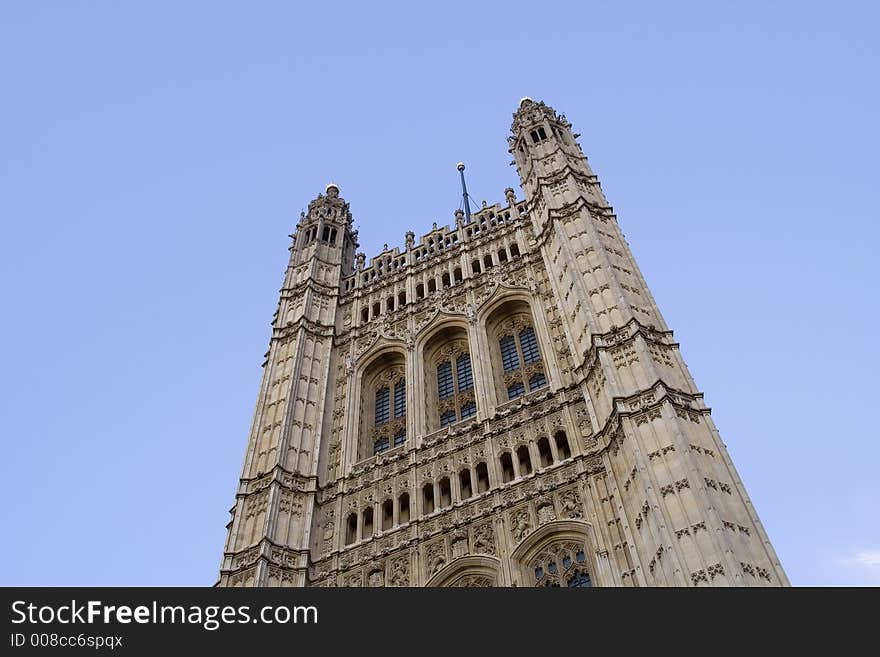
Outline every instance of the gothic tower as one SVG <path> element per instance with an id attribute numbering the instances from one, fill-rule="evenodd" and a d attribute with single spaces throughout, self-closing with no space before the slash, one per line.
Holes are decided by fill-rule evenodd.
<path id="1" fill-rule="evenodd" d="M 435 227 L 418 241 L 408 231 L 404 249 L 386 249 L 367 264 L 351 228 L 351 215 L 335 184 L 310 204 L 298 225 L 283 286 L 221 568 L 220 586 L 788 586 L 788 581 L 689 372 L 622 235 L 615 216 L 564 115 L 526 97 L 515 114 L 509 142 L 526 200 L 507 188 L 504 203 L 482 207 L 469 218 L 457 210 L 453 227 Z"/>

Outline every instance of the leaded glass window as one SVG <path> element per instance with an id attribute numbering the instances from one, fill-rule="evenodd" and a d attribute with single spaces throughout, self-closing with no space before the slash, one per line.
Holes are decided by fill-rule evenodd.
<path id="1" fill-rule="evenodd" d="M 528 327 L 519 332 L 520 343 L 523 356 L 523 360 L 526 365 L 537 361 L 541 359 L 540 350 L 539 352 L 536 336 L 532 327 Z"/>
<path id="2" fill-rule="evenodd" d="M 406 385 L 402 365 L 393 365 L 380 371 L 365 382 L 370 395 L 365 402 L 372 405 L 367 407 L 373 409 L 372 417 L 369 412 L 363 413 L 367 418 L 362 426 L 363 432 L 361 458 L 365 458 L 371 454 L 376 455 L 405 443 L 406 437 Z"/>
<path id="3" fill-rule="evenodd" d="M 389 418 L 389 391 L 388 387 L 384 387 L 376 391 L 375 414 L 375 425 L 380 426 L 388 422 Z"/>
<path id="4" fill-rule="evenodd" d="M 567 586 L 572 588 L 583 587 L 592 587 L 591 579 L 587 571 L 575 570 L 573 575 L 567 581 Z"/>
<path id="5" fill-rule="evenodd" d="M 524 385 L 521 381 L 517 381 L 512 385 L 508 389 L 508 399 L 511 400 L 515 399 L 523 395 L 525 391 Z"/>
<path id="6" fill-rule="evenodd" d="M 536 334 L 533 327 L 527 323 L 526 315 L 517 315 L 503 323 L 503 330 L 507 330 L 499 340 L 504 385 L 509 400 L 515 399 L 529 392 L 533 392 L 547 385 L 547 379 Z"/>
<path id="7" fill-rule="evenodd" d="M 476 415 L 476 406 L 474 392 L 474 379 L 471 359 L 462 342 L 451 344 L 443 349 L 443 359 L 437 365 L 437 391 L 438 401 L 437 416 L 441 428 Z"/>
<path id="8" fill-rule="evenodd" d="M 438 395 L 441 400 L 446 399 L 453 396 L 454 392 L 453 384 L 452 369 L 450 361 L 446 361 L 437 366 L 438 388 Z"/>
<path id="9" fill-rule="evenodd" d="M 511 336 L 504 336 L 500 341 L 500 345 L 503 369 L 505 373 L 511 372 L 519 369 L 519 359 L 514 338 Z"/>
<path id="10" fill-rule="evenodd" d="M 404 417 L 406 413 L 406 389 L 404 380 L 400 380 L 395 384 L 394 391 L 394 415 L 395 419 Z"/>
<path id="11" fill-rule="evenodd" d="M 586 562 L 586 556 L 582 542 L 563 540 L 552 543 L 544 548 L 528 562 L 528 567 L 534 574 L 533 585 L 541 587 L 562 587 L 581 588 L 592 587 L 592 583 Z"/>
<path id="12" fill-rule="evenodd" d="M 473 377 L 471 365 L 471 360 L 469 354 L 462 354 L 456 361 L 456 369 L 458 385 L 458 391 L 461 392 L 473 389 Z"/>

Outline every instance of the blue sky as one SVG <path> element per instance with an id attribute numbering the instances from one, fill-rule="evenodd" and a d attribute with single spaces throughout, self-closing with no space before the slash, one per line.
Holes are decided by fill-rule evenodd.
<path id="1" fill-rule="evenodd" d="M 0 7 L 0 294 L 0 472 L 7 497 L 0 548 L 1 585 L 208 585 L 216 576 L 289 243 L 300 210 L 332 179 L 349 202 L 367 255 L 451 220 L 460 200 L 455 162 L 466 161 L 470 191 L 477 200 L 500 201 L 507 185 L 521 190 L 505 144 L 512 113 L 522 95 L 545 100 L 571 120 L 691 370 L 793 584 L 880 584 L 878 433 L 874 412 L 878 350 L 877 206 L 880 10 L 875 2 L 636 3 L 206 3 L 19 2 Z"/>

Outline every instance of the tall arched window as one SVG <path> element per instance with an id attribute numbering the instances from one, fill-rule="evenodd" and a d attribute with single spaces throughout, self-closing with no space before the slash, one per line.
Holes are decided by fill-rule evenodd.
<path id="1" fill-rule="evenodd" d="M 498 348 L 496 360 L 501 366 L 495 368 L 501 401 L 512 400 L 546 386 L 547 378 L 542 356 L 528 307 L 524 302 L 510 302 L 497 309 L 490 317 L 488 324 L 490 336 Z"/>
<path id="2" fill-rule="evenodd" d="M 443 331 L 430 341 L 427 350 L 426 366 L 430 369 L 426 373 L 426 380 L 435 383 L 433 390 L 434 403 L 428 403 L 429 425 L 433 428 L 441 428 L 475 416 L 477 411 L 475 398 L 473 373 L 471 359 L 464 331 L 458 328 L 451 328 Z"/>
<path id="3" fill-rule="evenodd" d="M 362 413 L 360 446 L 359 454 L 361 459 L 375 455 L 404 444 L 406 440 L 406 385 L 403 358 L 400 354 L 384 354 L 366 371 L 362 385 Z"/>

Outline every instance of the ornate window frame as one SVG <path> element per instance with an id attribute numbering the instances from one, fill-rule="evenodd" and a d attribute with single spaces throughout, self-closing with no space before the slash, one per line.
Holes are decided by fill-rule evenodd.
<path id="1" fill-rule="evenodd" d="M 524 309 L 518 309 L 490 326 L 489 338 L 493 351 L 493 371 L 499 398 L 499 405 L 549 386 L 549 380 L 544 353 L 531 314 Z M 505 358 L 502 353 L 501 342 L 506 338 L 512 339 L 518 367 L 506 371 L 503 365 Z M 527 330 L 532 331 L 538 356 L 530 362 L 526 363 L 521 334 Z M 517 386 L 521 386 L 523 392 L 513 397 L 509 397 L 509 391 Z M 543 377 L 543 383 L 537 387 L 531 384 L 537 376 Z"/>
<path id="2" fill-rule="evenodd" d="M 445 427 L 460 421 L 476 417 L 477 407 L 473 358 L 470 352 L 468 341 L 465 337 L 457 337 L 442 343 L 437 347 L 431 349 L 425 361 L 425 378 L 430 392 L 426 410 L 428 432 Z M 452 388 L 452 394 L 442 398 L 439 391 L 438 376 L 439 367 L 445 363 L 449 363 Z M 465 356 L 469 359 L 470 385 L 467 389 L 460 389 L 460 359 Z M 442 418 L 449 413 L 454 414 L 454 419 L 444 423 Z M 463 416 L 468 409 L 472 412 Z"/>
<path id="3" fill-rule="evenodd" d="M 467 555 L 453 560 L 444 566 L 427 580 L 425 587 L 498 587 L 503 585 L 501 578 L 501 563 L 499 559 L 485 555 Z"/>
<path id="4" fill-rule="evenodd" d="M 517 585 L 526 587 L 567 586 L 568 580 L 575 576 L 575 570 L 582 574 L 585 569 L 590 578 L 592 586 L 600 586 L 595 555 L 592 525 L 586 522 L 574 520 L 560 520 L 545 524 L 521 542 L 511 554 L 511 564 L 514 571 Z M 584 557 L 583 561 L 578 561 L 576 555 L 579 550 L 583 552 Z M 550 572 L 549 563 L 555 563 L 555 572 Z M 540 578 L 537 573 L 539 568 L 543 571 Z M 566 556 L 570 558 L 570 562 L 566 563 Z"/>
<path id="5" fill-rule="evenodd" d="M 373 355 L 358 375 L 358 400 L 355 424 L 357 428 L 356 438 L 352 444 L 354 451 L 352 464 L 359 463 L 401 446 L 410 438 L 408 434 L 408 417 L 412 411 L 408 406 L 408 394 L 406 375 L 407 366 L 405 353 L 397 349 L 387 349 Z M 377 393 L 384 388 L 388 389 L 389 404 L 387 422 L 376 425 L 376 401 Z M 403 413 L 397 413 L 395 401 L 395 387 L 399 384 L 404 384 Z M 376 452 L 376 444 L 387 440 L 387 446 Z"/>

